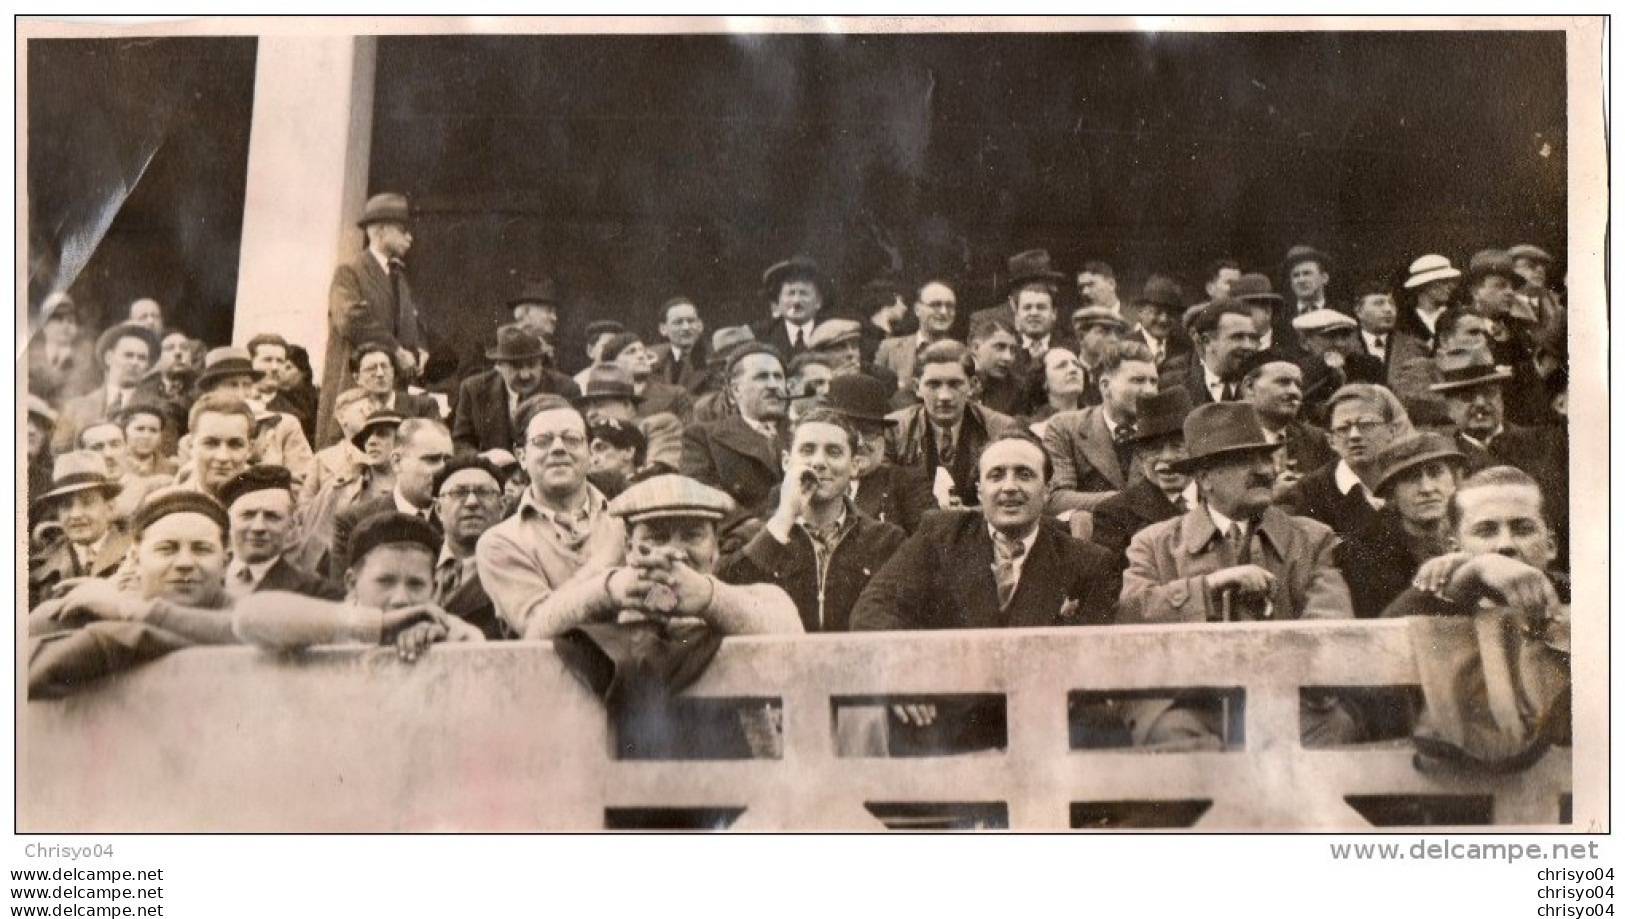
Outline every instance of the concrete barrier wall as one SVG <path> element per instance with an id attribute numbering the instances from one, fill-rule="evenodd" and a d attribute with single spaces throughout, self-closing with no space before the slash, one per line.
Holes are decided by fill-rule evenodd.
<path id="1" fill-rule="evenodd" d="M 924 633 L 729 639 L 691 696 L 778 698 L 784 707 L 782 759 L 658 762 L 615 760 L 601 704 L 564 669 L 546 642 L 437 647 L 413 665 L 384 649 L 323 649 L 290 659 L 242 648 L 185 651 L 64 701 L 25 703 L 20 724 L 18 824 L 21 831 L 316 831 L 575 830 L 602 828 L 606 808 L 743 807 L 736 829 L 878 829 L 867 804 L 895 802 L 1002 802 L 1012 829 L 1068 829 L 1070 804 L 1095 801 L 1210 799 L 1199 829 L 1322 829 L 1367 827 L 1343 796 L 1358 794 L 1473 794 L 1494 796 L 1497 823 L 1552 824 L 1571 781 L 1569 751 L 1555 750 L 1529 772 L 1492 780 L 1445 780 L 1415 773 L 1407 745 L 1308 751 L 1299 746 L 1297 698 L 1300 685 L 1400 685 L 1417 679 L 1403 622 Z M 1235 751 L 1160 755 L 1069 749 L 1067 691 L 1238 686 L 1245 692 L 1245 745 Z M 913 759 L 836 757 L 831 698 L 967 692 L 1001 693 L 1006 700 L 1010 736 L 1003 752 Z"/>

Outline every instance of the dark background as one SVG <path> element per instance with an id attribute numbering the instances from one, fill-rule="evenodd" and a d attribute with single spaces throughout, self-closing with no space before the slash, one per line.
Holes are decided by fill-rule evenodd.
<path id="1" fill-rule="evenodd" d="M 1111 261 L 1127 297 L 1152 270 L 1179 276 L 1198 300 L 1204 263 L 1225 254 L 1273 275 L 1288 246 L 1305 241 L 1331 252 L 1334 300 L 1364 277 L 1391 277 L 1422 252 L 1439 251 L 1462 263 L 1477 249 L 1532 241 L 1561 256 L 1566 244 L 1565 74 L 1562 33 L 1376 33 L 775 36 L 398 37 L 380 39 L 370 189 L 408 192 L 422 216 L 410 261 L 417 289 L 441 335 L 467 345 L 506 316 L 500 303 L 524 275 L 553 274 L 569 300 L 561 356 L 578 363 L 578 333 L 589 317 L 616 316 L 652 333 L 654 307 L 678 291 L 697 297 L 710 328 L 767 314 L 758 279 L 766 265 L 801 251 L 826 264 L 843 292 L 882 272 L 946 271 L 963 279 L 962 306 L 988 304 L 1007 255 L 1045 246 L 1069 272 L 1086 257 Z M 230 332 L 253 75 L 252 39 L 190 39 L 159 42 L 30 42 L 30 216 L 40 297 L 49 287 L 62 232 L 109 173 L 102 164 L 162 124 L 164 143 L 72 292 L 119 307 L 145 292 L 185 306 L 189 330 L 222 341 Z"/>

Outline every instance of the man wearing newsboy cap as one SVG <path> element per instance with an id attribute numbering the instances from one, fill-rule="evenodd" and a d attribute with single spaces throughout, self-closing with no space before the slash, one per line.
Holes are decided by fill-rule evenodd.
<path id="1" fill-rule="evenodd" d="M 388 338 L 398 343 L 397 364 L 404 374 L 421 367 L 427 358 L 427 334 L 405 274 L 405 258 L 413 242 L 411 209 L 405 195 L 386 191 L 369 199 L 357 224 L 364 233 L 364 248 L 337 267 L 329 290 L 328 339 L 323 368 L 316 448 L 324 447 L 342 438 L 332 410 L 337 394 L 356 384 L 347 364 L 353 347 L 364 341 Z"/>

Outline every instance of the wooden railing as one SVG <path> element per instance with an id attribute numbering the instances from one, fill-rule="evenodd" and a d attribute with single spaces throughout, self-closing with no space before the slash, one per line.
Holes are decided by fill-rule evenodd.
<path id="1" fill-rule="evenodd" d="M 776 759 L 637 761 L 615 759 L 603 709 L 544 642 L 437 647 L 413 665 L 401 662 L 387 649 L 320 649 L 294 659 L 243 648 L 185 651 L 62 701 L 26 703 L 20 730 L 18 824 L 22 831 L 577 830 L 603 828 L 608 814 L 694 809 L 726 812 L 732 829 L 877 829 L 888 805 L 941 804 L 983 807 L 1003 816 L 991 824 L 1021 830 L 1069 829 L 1078 805 L 1129 801 L 1207 801 L 1198 829 L 1368 829 L 1347 798 L 1366 795 L 1467 796 L 1492 799 L 1497 824 L 1555 825 L 1571 783 L 1569 750 L 1555 749 L 1529 771 L 1498 778 L 1442 778 L 1416 772 L 1408 744 L 1306 750 L 1299 742 L 1299 687 L 1409 684 L 1417 679 L 1404 622 L 1025 630 L 729 639 L 689 696 L 777 698 L 782 702 L 782 754 Z M 1161 753 L 1071 748 L 1067 696 L 1077 690 L 1137 690 L 1191 687 L 1240 688 L 1244 740 L 1226 752 Z M 1003 694 L 1009 729 L 1005 749 L 955 756 L 896 758 L 838 756 L 832 699 L 963 693 Z"/>

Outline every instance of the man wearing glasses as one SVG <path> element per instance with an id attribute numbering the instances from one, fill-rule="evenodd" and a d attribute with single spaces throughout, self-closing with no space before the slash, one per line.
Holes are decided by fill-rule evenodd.
<path id="1" fill-rule="evenodd" d="M 478 538 L 503 518 L 504 496 L 501 474 L 489 460 L 474 456 L 452 458 L 433 479 L 437 515 L 443 524 L 444 536 L 434 571 L 435 602 L 447 612 L 478 628 L 488 641 L 517 637 L 496 614 L 494 606 L 480 579 L 476 559 Z"/>
<path id="2" fill-rule="evenodd" d="M 1332 445 L 1339 459 L 1304 477 L 1282 496 L 1280 503 L 1289 514 L 1308 517 L 1330 526 L 1342 537 L 1374 524 L 1384 501 L 1374 495 L 1380 472 L 1375 459 L 1395 440 L 1414 432 L 1410 420 L 1398 398 L 1383 385 L 1352 383 L 1340 387 L 1327 402 Z"/>
<path id="3" fill-rule="evenodd" d="M 559 395 L 543 394 L 526 399 L 519 407 L 516 429 L 524 432 L 515 450 L 530 480 L 514 514 L 484 532 L 478 539 L 475 555 L 479 578 L 501 621 L 515 634 L 523 635 L 537 610 L 559 586 L 576 576 L 603 572 L 623 563 L 626 538 L 625 522 L 607 513 L 605 496 L 587 481 L 590 453 L 587 424 L 580 411 Z"/>

